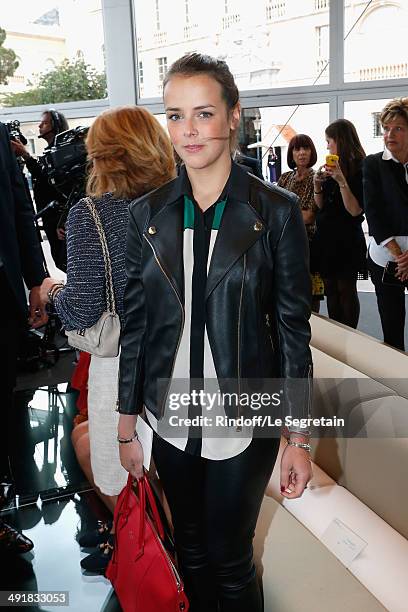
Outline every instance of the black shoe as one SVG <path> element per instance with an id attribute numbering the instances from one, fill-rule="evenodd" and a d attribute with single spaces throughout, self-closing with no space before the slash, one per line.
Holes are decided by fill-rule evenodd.
<path id="1" fill-rule="evenodd" d="M 112 527 L 112 521 L 98 521 L 98 527 L 91 531 L 87 532 L 80 536 L 77 540 L 80 546 L 86 548 L 93 548 L 106 541 Z"/>
<path id="2" fill-rule="evenodd" d="M 108 536 L 108 540 L 100 544 L 93 553 L 82 559 L 80 563 L 82 568 L 87 571 L 100 574 L 104 574 L 112 555 L 114 547 L 114 535 L 112 534 Z"/>
<path id="3" fill-rule="evenodd" d="M 21 554 L 29 552 L 34 546 L 33 542 L 28 538 L 8 524 L 1 521 L 0 524 L 0 553 L 7 552 L 17 554 Z"/>

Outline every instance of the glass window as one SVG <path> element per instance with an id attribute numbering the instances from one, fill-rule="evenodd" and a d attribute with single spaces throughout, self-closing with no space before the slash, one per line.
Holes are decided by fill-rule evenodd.
<path id="1" fill-rule="evenodd" d="M 138 64 L 139 84 L 139 89 L 141 93 L 141 95 L 143 95 L 144 87 L 144 79 L 143 62 L 141 61 L 140 60 Z"/>
<path id="2" fill-rule="evenodd" d="M 344 116 L 352 122 L 355 126 L 366 154 L 370 154 L 378 152 L 383 149 L 382 131 L 379 119 L 381 111 L 389 100 L 389 99 L 366 100 L 360 101 L 349 101 L 344 103 Z"/>
<path id="3" fill-rule="evenodd" d="M 161 27 L 160 26 L 160 7 L 159 0 L 155 0 L 155 4 L 156 20 L 156 27 L 157 31 L 160 31 Z"/>
<path id="4" fill-rule="evenodd" d="M 174 0 L 170 3 L 159 0 L 133 1 L 135 17 L 138 60 L 143 61 L 144 73 L 143 93 L 145 97 L 157 97 L 160 90 L 160 74 L 157 69 L 157 58 L 166 57 L 169 65 L 193 48 L 225 60 L 231 68 L 240 90 L 267 89 L 278 87 L 312 86 L 320 73 L 318 84 L 328 83 L 329 76 L 327 62 L 329 51 L 329 0 L 252 0 L 227 0 L 211 3 L 211 10 L 207 10 L 209 5 L 201 0 Z"/>
<path id="5" fill-rule="evenodd" d="M 163 81 L 166 75 L 167 71 L 167 57 L 159 57 L 158 59 L 157 57 L 158 73 L 158 89 L 157 94 L 161 95 L 163 90 Z"/>
<path id="6" fill-rule="evenodd" d="M 316 38 L 317 72 L 319 73 L 328 69 L 326 67 L 329 60 L 329 25 L 316 26 Z"/>
<path id="7" fill-rule="evenodd" d="M 266 7 L 266 15 L 267 21 L 271 21 L 280 17 L 284 16 L 286 12 L 286 1 L 280 1 L 268 0 Z"/>
<path id="8" fill-rule="evenodd" d="M 373 125 L 373 137 L 377 138 L 381 138 L 382 136 L 382 127 L 380 121 L 380 117 L 381 113 L 379 112 L 374 112 L 372 113 Z"/>
<path id="9" fill-rule="evenodd" d="M 103 45 L 104 45 L 101 0 L 37 0 L 33 2 L 29 0 L 16 0 L 2 3 L 1 24 L 6 36 L 2 47 L 15 53 L 18 64 L 8 78 L 2 78 L 3 58 L 0 64 L 0 106 L 23 106 L 35 104 L 52 104 L 62 102 L 105 98 L 107 94 Z"/>
<path id="10" fill-rule="evenodd" d="M 29 137 L 28 140 L 28 147 L 27 147 L 31 154 L 34 154 L 35 152 L 35 139 L 31 137 Z"/>
<path id="11" fill-rule="evenodd" d="M 305 133 L 310 136 L 315 145 L 318 156 L 316 168 L 324 163 L 326 152 L 326 144 L 324 131 L 329 122 L 329 103 L 301 105 L 291 117 L 296 106 L 288 106 L 252 108 L 243 110 L 240 128 L 239 141 L 239 147 L 242 154 L 257 158 L 262 163 L 262 171 L 264 178 L 272 182 L 277 181 L 281 173 L 288 171 L 287 158 L 288 145 L 292 137 L 298 133 Z M 268 163 L 269 152 L 274 154 L 275 160 L 274 164 Z"/>
<path id="12" fill-rule="evenodd" d="M 345 81 L 372 81 L 384 79 L 408 78 L 408 48 L 406 42 L 408 38 L 408 0 L 372 2 L 368 2 L 345 0 L 345 33 L 347 33 L 367 6 L 370 5 L 348 37 L 345 42 L 344 54 L 345 64 Z"/>

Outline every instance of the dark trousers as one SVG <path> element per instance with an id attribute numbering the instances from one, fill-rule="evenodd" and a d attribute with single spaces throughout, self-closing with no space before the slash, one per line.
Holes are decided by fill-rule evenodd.
<path id="1" fill-rule="evenodd" d="M 0 369 L 0 382 L 1 386 L 2 402 L 0 436 L 0 478 L 8 474 L 9 470 L 8 450 L 9 438 L 8 426 L 9 416 L 12 410 L 13 392 L 16 380 L 16 369 L 20 331 L 22 326 L 22 321 L 19 316 L 19 310 L 3 269 L 0 267 L 0 353 L 2 357 L 2 365 Z"/>
<path id="2" fill-rule="evenodd" d="M 275 463 L 279 447 L 279 439 L 255 439 L 245 451 L 233 458 L 219 461 L 206 459 L 183 452 L 161 439 L 155 433 L 153 447 L 154 461 L 168 501 L 172 515 L 178 557 L 191 607 L 191 612 L 262 612 L 263 604 L 260 583 L 255 573 L 252 542 L 263 496 Z"/>
<path id="3" fill-rule="evenodd" d="M 401 286 L 386 285 L 382 281 L 382 276 L 385 269 L 378 265 L 368 256 L 368 266 L 373 284 L 376 292 L 378 308 L 381 320 L 384 342 L 393 347 L 404 351 L 405 303 L 405 288 Z"/>

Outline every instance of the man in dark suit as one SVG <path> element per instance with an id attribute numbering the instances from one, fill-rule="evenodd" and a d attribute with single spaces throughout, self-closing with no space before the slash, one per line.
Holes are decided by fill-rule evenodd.
<path id="1" fill-rule="evenodd" d="M 12 432 L 8 436 L 7 416 L 11 408 L 16 377 L 16 368 L 18 349 L 18 340 L 21 330 L 27 323 L 36 328 L 46 324 L 47 316 L 44 306 L 40 300 L 40 286 L 46 275 L 41 249 L 35 227 L 31 205 L 27 197 L 22 175 L 11 147 L 8 131 L 0 121 L 0 289 L 1 293 L 0 306 L 0 347 L 3 365 L 0 370 L 2 401 L 0 436 L 0 475 L 2 482 L 10 480 L 8 444 L 13 444 Z M 0 520 L 0 552 L 5 551 L 24 552 L 32 547 L 32 543 L 18 532 Z M 29 290 L 29 306 L 28 308 L 23 279 Z"/>

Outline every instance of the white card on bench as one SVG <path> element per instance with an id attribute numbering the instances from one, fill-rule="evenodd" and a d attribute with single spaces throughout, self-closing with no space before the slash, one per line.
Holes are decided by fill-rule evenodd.
<path id="1" fill-rule="evenodd" d="M 329 525 L 322 535 L 321 540 L 329 549 L 347 568 L 357 556 L 365 547 L 367 543 L 350 529 L 347 525 L 337 518 L 335 518 Z"/>

